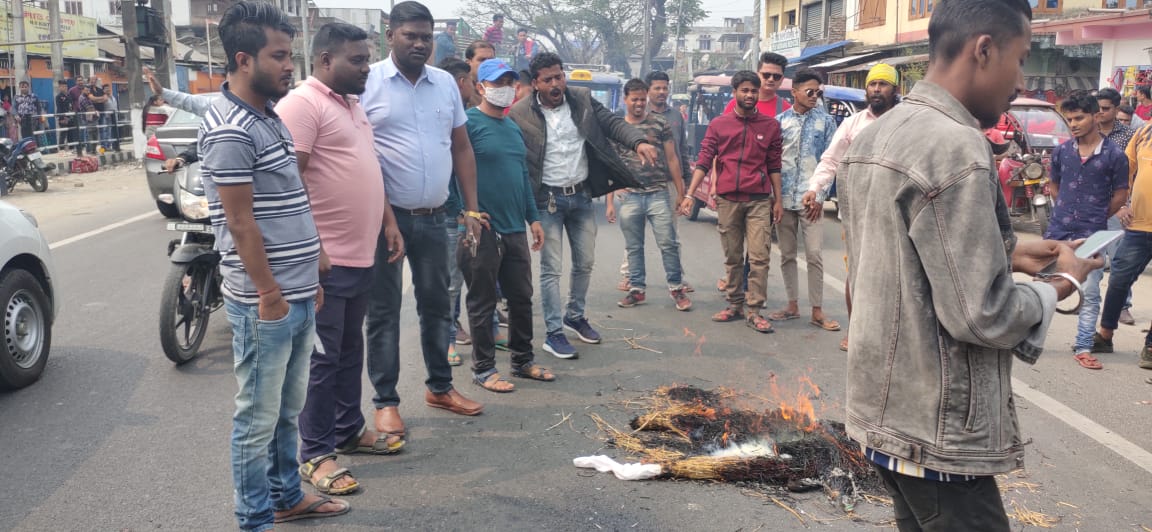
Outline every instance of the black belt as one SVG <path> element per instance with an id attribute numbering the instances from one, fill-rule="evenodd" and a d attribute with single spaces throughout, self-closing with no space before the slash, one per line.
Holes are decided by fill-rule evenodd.
<path id="1" fill-rule="evenodd" d="M 557 187 L 545 185 L 545 189 L 549 192 L 555 195 L 570 196 L 583 192 L 585 189 L 584 181 L 572 186 L 562 187 Z"/>
<path id="2" fill-rule="evenodd" d="M 429 216 L 443 213 L 447 210 L 443 206 L 431 208 L 406 209 L 393 206 L 391 207 L 395 214 L 403 214 L 411 216 Z"/>

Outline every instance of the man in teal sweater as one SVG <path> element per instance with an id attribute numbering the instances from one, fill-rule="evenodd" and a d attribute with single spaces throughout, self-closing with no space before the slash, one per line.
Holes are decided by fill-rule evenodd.
<path id="1" fill-rule="evenodd" d="M 498 281 L 508 305 L 509 350 L 511 354 L 513 376 L 542 381 L 552 381 L 556 378 L 551 371 L 536 364 L 532 346 L 532 303 L 531 260 L 526 230 L 530 228 L 532 235 L 531 251 L 539 251 L 544 237 L 526 165 L 526 149 L 519 126 L 505 118 L 505 110 L 512 105 L 518 74 L 500 59 L 490 59 L 479 65 L 476 90 L 484 98 L 480 105 L 467 111 L 467 128 L 478 168 L 478 200 L 481 211 L 489 215 L 490 227 L 482 231 L 476 242 L 467 242 L 458 248 L 458 262 L 468 287 L 467 305 L 472 336 L 474 382 L 488 390 L 503 393 L 514 391 L 514 385 L 503 378 L 495 368 L 495 343 L 491 323 L 498 299 L 496 287 Z"/>

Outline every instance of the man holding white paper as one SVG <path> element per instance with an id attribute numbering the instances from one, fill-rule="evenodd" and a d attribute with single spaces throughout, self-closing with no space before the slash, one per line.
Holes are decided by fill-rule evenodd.
<path id="1" fill-rule="evenodd" d="M 1108 219 L 1123 207 L 1128 197 L 1128 160 L 1121 148 L 1100 133 L 1096 120 L 1099 106 L 1095 97 L 1086 92 L 1071 95 L 1060 104 L 1060 110 L 1069 124 L 1073 137 L 1055 149 L 1051 159 L 1051 179 L 1056 205 L 1045 238 L 1053 240 L 1075 240 L 1087 238 L 1099 231 L 1107 230 Z M 1079 313 L 1079 323 L 1073 350 L 1076 361 L 1085 369 L 1101 369 L 1102 365 L 1091 353 L 1100 351 L 1094 336 L 1101 301 L 1100 284 L 1103 274 L 1103 268 L 1091 272 L 1083 284 L 1083 304 Z"/>

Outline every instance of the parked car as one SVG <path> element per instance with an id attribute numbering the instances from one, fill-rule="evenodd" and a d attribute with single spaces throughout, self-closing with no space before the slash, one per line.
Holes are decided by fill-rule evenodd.
<path id="1" fill-rule="evenodd" d="M 144 167 L 149 188 L 160 214 L 168 218 L 178 218 L 181 214 L 175 203 L 174 188 L 174 178 L 172 174 L 163 172 L 163 165 L 166 160 L 175 157 L 196 143 L 202 116 L 182 110 L 177 110 L 169 119 L 165 125 L 157 128 L 155 134 L 148 139 L 144 159 Z M 212 93 L 207 96 L 214 96 L 220 93 Z"/>
<path id="2" fill-rule="evenodd" d="M 3 310 L 0 332 L 0 390 L 13 390 L 27 386 L 39 379 L 45 368 L 51 345 L 51 331 L 56 313 L 55 295 L 53 287 L 54 267 L 48 243 L 39 230 L 37 222 L 32 215 L 0 200 L 0 304 Z"/>

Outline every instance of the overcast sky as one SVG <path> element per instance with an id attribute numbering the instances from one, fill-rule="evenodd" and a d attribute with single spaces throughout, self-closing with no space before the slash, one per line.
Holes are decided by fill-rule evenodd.
<path id="1" fill-rule="evenodd" d="M 709 12 L 709 16 L 701 25 L 722 25 L 722 18 L 729 17 L 751 16 L 753 8 L 752 2 L 747 0 L 738 0 L 734 3 L 730 0 L 703 0 L 704 9 Z M 381 0 L 313 0 L 318 7 L 337 7 L 371 9 L 382 9 L 387 11 L 388 3 Z M 424 5 L 428 6 L 435 18 L 449 18 L 457 15 L 465 1 L 457 0 L 423 0 Z"/>

